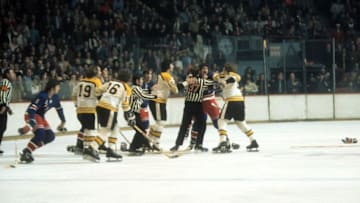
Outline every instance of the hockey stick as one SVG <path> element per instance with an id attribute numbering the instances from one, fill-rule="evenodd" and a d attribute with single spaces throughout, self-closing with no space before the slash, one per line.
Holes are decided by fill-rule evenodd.
<path id="1" fill-rule="evenodd" d="M 124 139 L 126 142 L 126 143 L 130 145 L 131 143 L 128 139 L 123 133 L 121 130 L 121 128 L 119 132 L 120 134 Z"/>
<path id="2" fill-rule="evenodd" d="M 14 158 L 14 163 L 7 165 L 6 168 L 16 168 L 19 163 L 19 155 L 18 150 L 17 139 L 19 138 L 15 138 L 14 145 L 14 156 L 15 160 Z"/>
<path id="3" fill-rule="evenodd" d="M 160 150 L 159 153 L 164 155 L 168 157 L 169 158 L 175 158 L 179 157 L 179 154 L 177 154 L 173 152 L 169 151 L 165 151 L 159 147 L 159 145 L 152 139 L 140 128 L 136 125 L 134 125 L 133 128 L 138 132 L 144 136 L 150 143 L 154 145 Z"/>

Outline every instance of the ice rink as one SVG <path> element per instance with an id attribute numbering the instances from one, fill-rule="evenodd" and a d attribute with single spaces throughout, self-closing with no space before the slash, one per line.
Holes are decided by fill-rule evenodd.
<path id="1" fill-rule="evenodd" d="M 0 203 L 11 203 L 82 202 L 106 203 L 113 202 L 179 203 L 200 202 L 206 203 L 239 202 L 292 202 L 315 202 L 337 202 L 356 203 L 360 201 L 359 193 L 360 189 L 360 144 L 342 144 L 341 139 L 345 137 L 353 137 L 360 138 L 360 121 L 317 121 L 315 122 L 256 123 L 250 124 L 255 132 L 255 137 L 260 145 L 260 152 L 247 153 L 244 147 L 250 143 L 247 138 L 239 131 L 235 125 L 229 125 L 230 140 L 241 145 L 240 149 L 229 154 L 197 153 L 189 153 L 174 159 L 170 159 L 163 155 L 157 154 L 134 157 L 124 156 L 123 162 L 107 162 L 103 154 L 101 163 L 92 163 L 66 151 L 66 146 L 75 143 L 75 135 L 58 137 L 54 142 L 34 152 L 35 161 L 28 165 L 20 165 L 16 168 L 5 167 L 14 162 L 14 151 L 15 141 L 4 141 L 2 147 L 6 152 L 0 159 Z M 175 143 L 178 128 L 165 128 L 161 144 L 163 148 L 168 149 Z M 210 148 L 215 147 L 218 143 L 218 135 L 214 128 L 208 125 L 204 145 Z M 26 145 L 28 140 L 17 140 L 19 151 Z M 129 131 L 123 131 L 130 139 L 133 132 Z M 119 141 L 123 140 L 119 135 Z"/>

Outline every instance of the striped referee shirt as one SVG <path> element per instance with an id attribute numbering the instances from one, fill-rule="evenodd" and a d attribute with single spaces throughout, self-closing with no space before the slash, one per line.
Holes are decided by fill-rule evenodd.
<path id="1" fill-rule="evenodd" d="M 204 91 L 208 89 L 209 87 L 210 86 L 214 84 L 214 82 L 212 81 L 200 78 L 196 78 L 196 79 L 193 83 L 189 84 L 186 81 L 182 83 L 186 89 L 185 103 L 186 102 L 202 102 L 203 97 L 204 95 Z"/>
<path id="2" fill-rule="evenodd" d="M 131 95 L 129 99 L 130 106 L 130 110 L 133 112 L 139 112 L 141 108 L 141 104 L 143 103 L 143 100 L 148 100 L 155 99 L 158 97 L 155 95 L 149 94 L 144 92 L 142 88 L 140 86 L 134 85 L 133 87 L 132 85 L 132 90 Z"/>
<path id="3" fill-rule="evenodd" d="M 4 78 L 0 83 L 0 106 L 8 106 L 11 100 L 12 91 L 13 87 L 11 82 L 6 78 Z"/>

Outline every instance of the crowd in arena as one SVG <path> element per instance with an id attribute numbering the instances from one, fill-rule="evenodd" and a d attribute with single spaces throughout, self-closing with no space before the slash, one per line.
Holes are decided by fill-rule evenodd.
<path id="1" fill-rule="evenodd" d="M 154 74 L 160 71 L 160 64 L 165 58 L 173 61 L 176 67 L 173 74 L 176 81 L 183 81 L 188 67 L 205 62 L 213 72 L 220 69 L 227 62 L 221 51 L 215 50 L 208 52 L 206 47 L 216 47 L 215 43 L 216 37 L 223 35 L 235 36 L 254 35 L 271 38 L 312 39 L 335 38 L 336 48 L 341 62 L 337 62 L 336 80 L 338 89 L 355 92 L 360 92 L 360 72 L 359 68 L 360 52 L 360 21 L 360 3 L 355 0 L 342 1 L 338 0 L 328 1 L 296 0 L 249 0 L 245 1 L 225 0 L 220 1 L 208 0 L 151 0 L 71 0 L 67 1 L 51 0 L 0 0 L 0 69 L 13 68 L 17 74 L 13 101 L 29 100 L 43 88 L 49 78 L 63 79 L 61 97 L 69 100 L 72 89 L 83 75 L 88 66 L 95 63 L 102 68 L 104 81 L 109 80 L 122 69 L 126 68 L 138 73 L 150 69 Z M 267 80 L 264 73 L 254 71 L 251 67 L 239 71 L 243 78 L 241 84 L 246 94 L 324 92 L 333 92 L 332 67 L 324 67 L 319 71 L 309 75 L 305 85 L 301 74 L 293 72 L 274 72 Z"/>

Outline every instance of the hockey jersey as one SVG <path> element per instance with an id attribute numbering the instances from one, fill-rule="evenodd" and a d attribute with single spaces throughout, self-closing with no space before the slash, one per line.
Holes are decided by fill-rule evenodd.
<path id="1" fill-rule="evenodd" d="M 101 82 L 99 78 L 95 77 L 93 78 L 85 78 L 83 79 L 74 87 L 73 92 L 73 99 L 77 108 L 77 113 L 80 114 L 91 113 L 89 114 L 96 113 L 96 107 L 98 100 L 98 96 L 100 96 L 102 92 L 101 87 Z"/>
<path id="2" fill-rule="evenodd" d="M 60 103 L 60 99 L 58 95 L 57 94 L 53 95 L 50 99 L 48 93 L 44 91 L 41 91 L 37 96 L 31 103 L 28 107 L 26 112 L 28 113 L 30 119 L 34 119 L 35 118 L 35 114 L 39 115 L 43 118 L 45 119 L 45 113 L 52 108 L 56 108 L 56 110 L 61 121 L 65 123 L 65 115 L 64 117 L 63 109 Z"/>
<path id="3" fill-rule="evenodd" d="M 158 76 L 157 84 L 156 85 L 153 92 L 154 95 L 158 95 L 159 97 L 154 101 L 161 103 L 166 103 L 166 101 L 170 95 L 171 91 L 173 94 L 177 94 L 178 93 L 178 89 L 176 85 L 175 81 L 171 75 L 167 72 L 161 72 Z"/>
<path id="4" fill-rule="evenodd" d="M 221 85 L 222 89 L 222 95 L 225 101 L 243 101 L 244 99 L 241 91 L 238 87 L 238 83 L 241 79 L 241 77 L 239 74 L 232 72 L 230 72 L 227 74 L 222 75 L 222 74 L 214 76 L 214 79 L 218 81 Z"/>
<path id="5" fill-rule="evenodd" d="M 129 108 L 129 99 L 131 92 L 131 88 L 126 83 L 114 81 L 110 81 L 110 82 L 105 83 L 102 88 L 104 92 L 97 106 L 116 112 L 118 112 L 118 109 L 120 105 L 121 104 L 124 111 L 127 111 Z"/>

